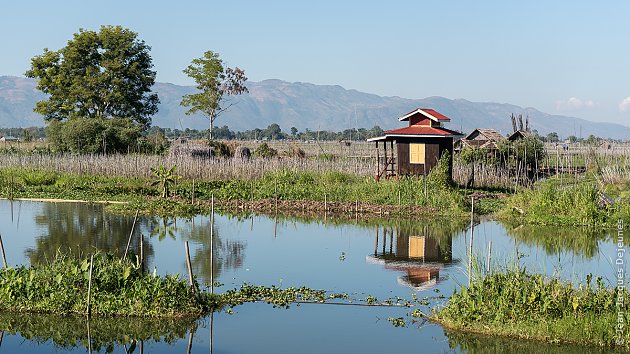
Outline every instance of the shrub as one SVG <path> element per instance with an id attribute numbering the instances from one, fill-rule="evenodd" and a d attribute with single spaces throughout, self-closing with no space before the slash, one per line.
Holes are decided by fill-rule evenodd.
<path id="1" fill-rule="evenodd" d="M 208 146 L 212 148 L 214 152 L 214 156 L 219 157 L 229 157 L 233 156 L 233 150 L 231 151 L 229 146 L 225 143 L 220 141 L 214 140 L 209 140 L 208 142 Z"/>
<path id="2" fill-rule="evenodd" d="M 267 158 L 271 158 L 277 156 L 277 150 L 271 148 L 267 143 L 263 143 L 257 147 L 254 152 L 255 157 Z"/>
<path id="3" fill-rule="evenodd" d="M 46 186 L 55 184 L 59 176 L 57 173 L 38 170 L 33 170 L 29 171 L 26 171 L 20 175 L 20 176 L 26 186 Z"/>

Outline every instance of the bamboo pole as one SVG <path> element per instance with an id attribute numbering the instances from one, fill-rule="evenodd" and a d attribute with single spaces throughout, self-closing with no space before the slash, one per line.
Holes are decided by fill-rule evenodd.
<path id="1" fill-rule="evenodd" d="M 126 259 L 128 251 L 129 251 L 131 240 L 135 227 L 139 211 L 138 209 L 137 209 L 135 214 L 131 230 L 128 240 L 126 248 L 123 256 L 123 260 Z"/>
<path id="2" fill-rule="evenodd" d="M 86 322 L 87 329 L 88 353 L 89 354 L 93 353 L 92 352 L 92 341 L 90 328 L 90 324 L 89 317 Z"/>
<path id="3" fill-rule="evenodd" d="M 211 267 L 210 275 L 211 289 L 211 293 L 214 293 L 214 270 L 213 247 L 213 236 L 214 222 L 214 195 L 212 192 L 211 199 L 211 214 L 210 237 L 210 269 Z M 253 216 L 252 218 L 252 223 L 253 221 Z"/>
<path id="4" fill-rule="evenodd" d="M 185 241 L 185 242 L 186 261 L 189 279 L 189 284 L 193 291 L 194 293 L 195 291 L 194 282 L 192 268 L 190 258 L 189 248 L 189 244 L 188 241 Z"/>
<path id="5" fill-rule="evenodd" d="M 93 266 L 93 262 L 94 256 L 92 253 L 90 261 L 89 277 L 88 284 L 87 305 L 87 309 L 86 310 L 88 318 L 90 317 L 91 313 L 91 292 L 92 282 Z"/>
<path id="6" fill-rule="evenodd" d="M 192 327 L 189 333 L 189 336 L 187 348 L 187 354 L 190 354 L 192 351 L 193 340 L 193 336 Z"/>
<path id="7" fill-rule="evenodd" d="M 491 268 L 491 260 L 492 244 L 492 240 L 490 240 L 489 243 L 488 247 L 487 264 L 487 274 L 490 274 Z"/>
<path id="8" fill-rule="evenodd" d="M 209 324 L 210 329 L 209 344 L 210 354 L 214 353 L 213 352 L 213 346 L 212 342 L 213 338 L 213 315 L 214 311 L 210 313 L 210 326 Z"/>
<path id="9" fill-rule="evenodd" d="M 0 249 L 2 256 L 3 264 L 5 269 L 8 268 L 6 258 L 5 252 L 2 240 L 2 237 L 0 233 Z"/>
<path id="10" fill-rule="evenodd" d="M 143 247 L 144 241 L 144 236 L 141 232 L 140 243 L 140 264 L 141 272 L 144 272 L 144 245 Z"/>
<path id="11" fill-rule="evenodd" d="M 472 280 L 472 272 L 473 252 L 473 248 L 474 226 L 474 197 L 471 197 L 471 201 L 470 232 L 469 253 L 468 271 L 469 277 L 469 285 L 471 284 Z"/>

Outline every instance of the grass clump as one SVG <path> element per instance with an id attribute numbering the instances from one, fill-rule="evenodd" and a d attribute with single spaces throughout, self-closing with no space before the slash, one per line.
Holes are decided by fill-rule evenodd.
<path id="1" fill-rule="evenodd" d="M 630 333 L 626 331 L 620 335 L 616 330 L 620 320 L 629 323 L 630 293 L 623 287 L 607 288 L 600 276 L 592 285 L 592 276 L 588 275 L 585 283 L 575 287 L 570 283 L 536 274 L 531 274 L 524 270 L 510 270 L 475 280 L 468 288 L 464 287 L 454 293 L 446 306 L 433 314 L 433 319 L 451 329 L 480 333 L 532 339 L 555 343 L 564 342 L 622 348 L 630 349 Z"/>
<path id="2" fill-rule="evenodd" d="M 96 315 L 108 315 L 158 317 L 173 317 L 199 315 L 209 311 L 213 305 L 214 297 L 204 293 L 196 294 L 187 282 L 176 275 L 161 277 L 155 276 L 142 272 L 139 263 L 119 259 L 110 254 L 98 253 L 94 257 L 92 281 L 91 314 Z M 53 260 L 47 263 L 0 270 L 0 310 L 15 312 L 52 313 L 57 314 L 86 314 L 90 259 L 79 259 L 65 255 L 58 254 Z"/>
<path id="3" fill-rule="evenodd" d="M 28 186 L 45 186 L 54 185 L 59 177 L 57 173 L 38 170 L 24 170 L 20 175 L 21 180 Z"/>
<path id="4" fill-rule="evenodd" d="M 626 223 L 630 223 L 630 203 L 622 198 L 618 198 L 610 205 L 601 205 L 602 194 L 599 189 L 592 183 L 587 182 L 561 185 L 554 180 L 539 183 L 531 189 L 525 189 L 507 199 L 504 207 L 499 213 L 499 218 L 508 221 L 542 225 L 563 225 L 616 227 L 619 219 Z"/>

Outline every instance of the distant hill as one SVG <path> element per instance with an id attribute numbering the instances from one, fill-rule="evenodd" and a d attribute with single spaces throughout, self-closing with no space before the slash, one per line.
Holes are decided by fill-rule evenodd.
<path id="1" fill-rule="evenodd" d="M 616 139 L 630 139 L 630 127 L 612 123 L 597 123 L 578 118 L 548 114 L 532 108 L 525 108 L 510 104 L 475 102 L 459 99 L 454 100 L 441 97 L 431 97 L 420 99 L 408 99 L 397 97 L 385 97 L 346 89 L 336 85 L 317 85 L 299 82 L 291 83 L 279 80 L 265 80 L 260 82 L 247 82 L 250 93 L 231 99 L 235 104 L 216 121 L 215 126 L 227 125 L 233 130 L 246 130 L 265 127 L 276 122 L 287 132 L 292 125 L 301 130 L 307 129 L 340 130 L 356 127 L 370 128 L 377 124 L 385 129 L 400 127 L 397 117 L 417 107 L 431 107 L 452 118 L 451 128 L 467 132 L 477 127 L 494 128 L 505 134 L 511 131 L 510 113 L 529 115 L 530 127 L 543 135 L 555 131 L 562 137 L 582 134 L 583 138 L 591 134 Z M 44 124 L 42 117 L 31 110 L 36 102 L 45 96 L 36 90 L 34 79 L 5 76 L 0 76 L 0 127 L 40 126 Z M 195 91 L 194 87 L 182 86 L 166 83 L 157 83 L 154 87 L 161 101 L 158 114 L 153 118 L 153 124 L 163 127 L 206 129 L 209 121 L 200 116 L 184 116 L 185 108 L 179 105 L 182 96 Z"/>

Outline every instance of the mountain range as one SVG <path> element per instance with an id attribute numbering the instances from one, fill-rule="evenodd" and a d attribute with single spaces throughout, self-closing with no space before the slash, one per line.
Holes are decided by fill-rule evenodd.
<path id="1" fill-rule="evenodd" d="M 463 99 L 449 99 L 437 96 L 418 99 L 410 99 L 398 97 L 385 97 L 353 90 L 349 90 L 337 85 L 320 85 L 298 82 L 288 82 L 274 79 L 257 82 L 247 81 L 249 93 L 229 99 L 230 108 L 215 120 L 215 127 L 226 125 L 233 130 L 247 130 L 264 127 L 276 122 L 286 132 L 291 127 L 302 129 L 339 131 L 350 128 L 369 128 L 378 125 L 385 130 L 405 126 L 396 118 L 418 107 L 432 108 L 452 118 L 447 127 L 466 133 L 475 128 L 493 128 L 504 134 L 512 132 L 510 114 L 521 114 L 529 119 L 530 127 L 543 135 L 554 131 L 562 137 L 573 135 L 586 137 L 590 135 L 615 139 L 630 139 L 630 127 L 613 123 L 593 122 L 573 117 L 548 114 L 530 107 L 525 108 L 506 103 L 473 102 Z M 34 79 L 0 75 L 0 127 L 8 128 L 13 127 L 41 126 L 45 124 L 43 118 L 32 110 L 36 102 L 45 98 L 44 94 L 35 89 L 36 83 Z M 159 112 L 153 117 L 153 124 L 161 127 L 206 129 L 209 121 L 200 115 L 185 116 L 185 108 L 179 104 L 183 95 L 195 92 L 195 87 L 156 82 L 153 88 L 160 98 Z"/>

